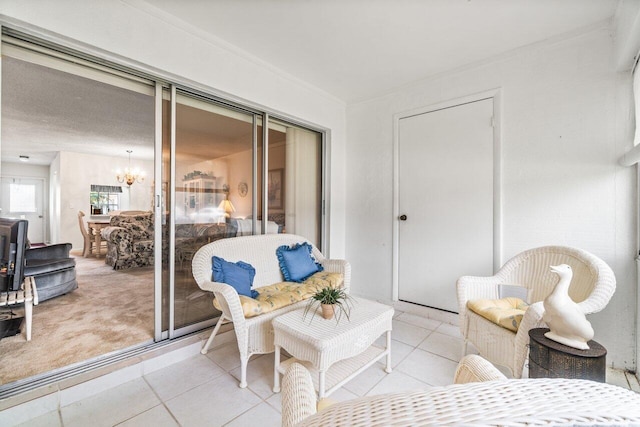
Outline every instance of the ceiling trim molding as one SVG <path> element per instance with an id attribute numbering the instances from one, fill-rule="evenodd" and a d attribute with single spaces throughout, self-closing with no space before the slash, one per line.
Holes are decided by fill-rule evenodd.
<path id="1" fill-rule="evenodd" d="M 267 70 L 296 84 L 319 93 L 327 99 L 345 106 L 346 102 L 332 94 L 275 66 L 269 62 L 265 61 L 233 44 L 184 21 L 142 0 L 122 0 L 123 3 L 131 7 L 148 14 L 162 21 L 206 42 L 226 51 L 230 54 L 237 56 Z"/>

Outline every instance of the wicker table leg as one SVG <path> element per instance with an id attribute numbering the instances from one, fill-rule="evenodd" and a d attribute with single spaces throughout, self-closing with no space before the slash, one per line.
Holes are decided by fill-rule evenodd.
<path id="1" fill-rule="evenodd" d="M 325 397 L 325 377 L 326 371 L 324 370 L 320 370 L 319 373 L 319 382 L 318 386 L 319 390 L 318 392 L 319 394 L 318 398 L 321 399 Z"/>
<path id="2" fill-rule="evenodd" d="M 386 373 L 390 373 L 392 372 L 391 359 L 391 332 L 390 330 L 386 332 L 386 349 L 387 353 L 386 358 L 386 366 L 385 371 Z"/>
<path id="3" fill-rule="evenodd" d="M 273 389 L 274 393 L 279 393 L 280 391 L 280 375 L 278 371 L 280 364 L 280 351 L 281 347 L 277 345 L 275 346 L 275 350 L 274 359 L 275 357 L 274 366 L 274 384 Z"/>

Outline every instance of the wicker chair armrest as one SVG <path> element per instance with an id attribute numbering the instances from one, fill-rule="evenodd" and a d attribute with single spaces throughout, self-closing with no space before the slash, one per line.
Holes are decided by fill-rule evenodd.
<path id="1" fill-rule="evenodd" d="M 579 303 L 583 313 L 588 314 L 596 313 L 604 309 L 612 297 L 616 289 L 616 279 L 614 273 L 608 265 L 601 261 L 596 264 L 596 268 L 598 268 L 598 280 L 592 292 L 587 299 Z"/>
<path id="2" fill-rule="evenodd" d="M 103 239 L 109 242 L 125 241 L 132 242 L 132 235 L 129 230 L 124 229 L 126 228 L 115 226 L 109 226 L 101 230 L 101 235 Z"/>
<path id="3" fill-rule="evenodd" d="M 241 303 L 237 291 L 231 286 L 225 283 L 208 281 L 205 281 L 199 285 L 202 290 L 208 291 L 213 293 L 218 301 L 226 318 L 232 320 L 235 325 L 236 331 L 240 329 L 244 329 L 245 319 Z"/>
<path id="4" fill-rule="evenodd" d="M 534 328 L 545 327 L 546 325 L 543 320 L 544 309 L 543 302 L 541 301 L 530 305 L 527 309 L 520 324 L 517 335 L 526 335 L 527 343 L 529 339 L 528 336 L 528 331 Z"/>
<path id="5" fill-rule="evenodd" d="M 293 363 L 287 370 L 283 378 L 282 385 L 282 427 L 291 427 L 317 412 L 316 396 L 311 377 L 307 369 L 299 363 Z"/>
<path id="6" fill-rule="evenodd" d="M 463 384 L 473 382 L 480 382 L 507 379 L 495 366 L 485 359 L 478 355 L 471 354 L 462 358 L 459 363 L 454 376 L 454 384 Z"/>
<path id="7" fill-rule="evenodd" d="M 499 297 L 498 286 L 501 282 L 501 278 L 497 276 L 482 277 L 476 276 L 462 276 L 457 280 L 456 285 L 457 298 L 460 320 L 460 328 L 462 335 L 466 337 L 467 331 L 466 313 L 467 309 L 466 305 L 469 300 L 482 298 L 495 299 Z"/>
<path id="8" fill-rule="evenodd" d="M 351 266 L 349 262 L 345 260 L 339 259 L 324 259 L 321 263 L 325 271 L 336 273 L 341 273 L 343 276 L 343 289 L 348 293 L 350 289 L 351 271 Z"/>
<path id="9" fill-rule="evenodd" d="M 515 378 L 521 378 L 522 373 L 522 369 L 528 356 L 529 343 L 530 339 L 528 334 L 531 329 L 544 327 L 547 325 L 543 320 L 544 309 L 542 300 L 529 306 L 524 315 L 515 337 L 515 367 L 513 371 Z"/>
<path id="10" fill-rule="evenodd" d="M 462 276 L 456 281 L 456 286 L 459 304 L 466 306 L 466 301 L 481 298 L 485 298 L 494 299 L 498 298 L 498 285 L 503 282 L 499 276 L 482 277 L 474 276 Z"/>

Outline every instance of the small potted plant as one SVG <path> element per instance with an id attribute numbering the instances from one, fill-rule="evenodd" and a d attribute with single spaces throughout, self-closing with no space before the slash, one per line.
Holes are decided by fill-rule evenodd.
<path id="1" fill-rule="evenodd" d="M 343 289 L 339 288 L 325 287 L 315 293 L 309 300 L 303 316 L 306 316 L 311 309 L 313 312 L 313 318 L 316 313 L 318 305 L 321 307 L 323 318 L 328 319 L 332 319 L 335 314 L 336 322 L 338 322 L 344 314 L 349 320 L 349 317 L 352 305 L 352 299 Z"/>

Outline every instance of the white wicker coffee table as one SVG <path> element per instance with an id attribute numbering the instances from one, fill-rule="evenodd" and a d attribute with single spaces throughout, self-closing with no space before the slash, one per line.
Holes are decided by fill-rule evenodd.
<path id="1" fill-rule="evenodd" d="M 279 316 L 273 320 L 275 352 L 274 383 L 274 392 L 280 392 L 280 377 L 291 363 L 296 362 L 303 364 L 311 373 L 319 399 L 327 396 L 386 355 L 386 372 L 391 373 L 390 345 L 391 341 L 392 319 L 394 311 L 392 307 L 365 299 L 352 297 L 354 301 L 349 320 L 344 315 L 337 324 L 335 319 L 325 320 L 318 311 L 314 317 L 312 311 L 303 316 L 304 307 Z M 386 331 L 386 346 L 382 348 L 372 344 Z M 280 363 L 280 350 L 285 350 L 294 357 Z"/>

